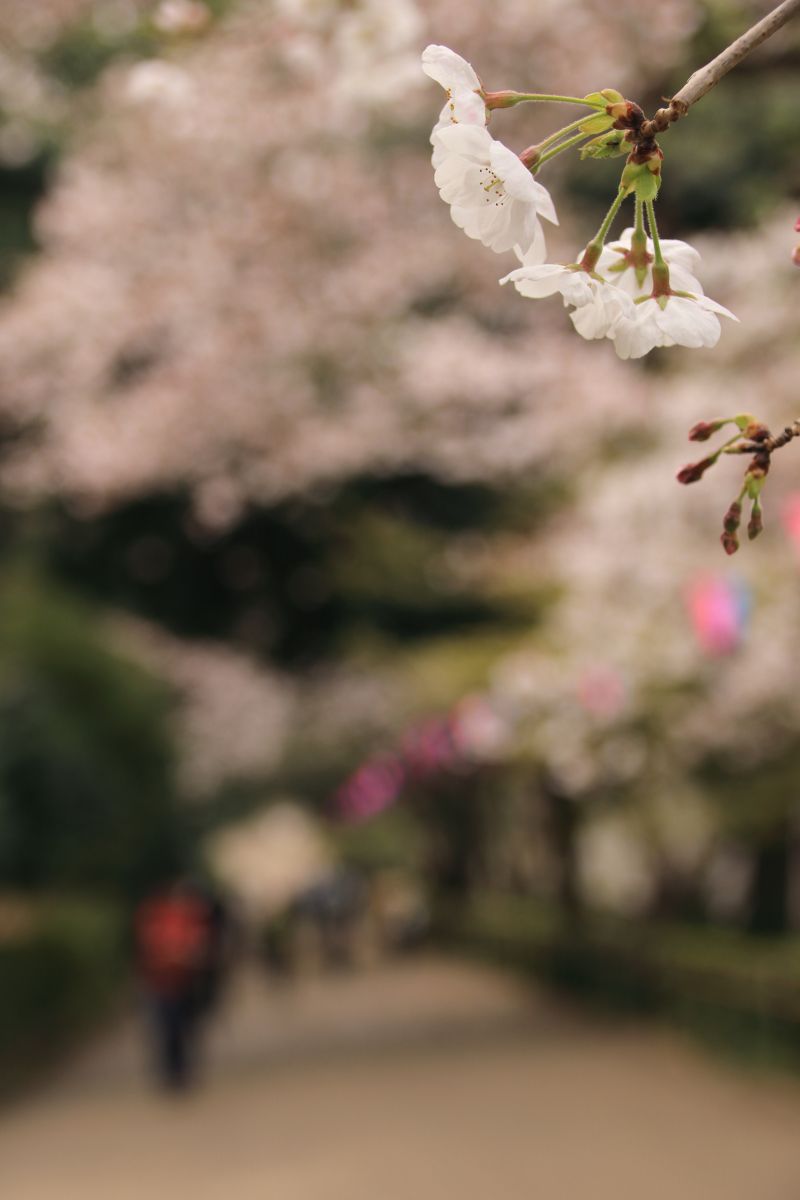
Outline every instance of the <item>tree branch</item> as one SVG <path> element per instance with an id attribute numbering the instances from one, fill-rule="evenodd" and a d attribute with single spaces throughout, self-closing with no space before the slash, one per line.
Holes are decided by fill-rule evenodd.
<path id="1" fill-rule="evenodd" d="M 731 70 L 756 48 L 776 32 L 800 11 L 800 0 L 786 0 L 743 34 L 710 62 L 693 73 L 685 84 L 672 98 L 667 108 L 660 108 L 642 131 L 646 136 L 653 136 L 666 130 L 670 124 L 685 116 L 691 106 L 705 95 Z"/>
<path id="2" fill-rule="evenodd" d="M 796 437 L 800 437 L 800 419 L 796 419 L 791 425 L 786 426 L 780 434 L 772 435 L 764 427 L 764 436 L 758 440 L 748 439 L 739 442 L 724 451 L 729 454 L 746 454 L 765 453 L 770 454 L 774 451 L 783 447 Z"/>

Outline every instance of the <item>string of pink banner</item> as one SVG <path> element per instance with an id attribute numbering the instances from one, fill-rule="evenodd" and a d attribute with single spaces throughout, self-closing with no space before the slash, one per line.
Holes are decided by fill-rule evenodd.
<path id="1" fill-rule="evenodd" d="M 496 720 L 486 700 L 482 696 L 472 695 L 461 700 L 448 715 L 428 719 L 410 728 L 395 749 L 371 755 L 348 777 L 334 795 L 334 810 L 341 819 L 355 823 L 370 819 L 392 806 L 406 789 L 436 776 L 450 772 L 459 773 L 472 769 L 480 759 Z"/>

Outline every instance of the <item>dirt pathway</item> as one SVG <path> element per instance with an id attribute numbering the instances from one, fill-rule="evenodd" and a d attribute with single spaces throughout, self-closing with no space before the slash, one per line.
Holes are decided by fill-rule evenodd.
<path id="1" fill-rule="evenodd" d="M 152 1095 L 143 1083 L 135 1028 L 123 1029 L 88 1053 L 45 1093 L 0 1120 L 0 1194 L 9 1200 L 443 1200 L 779 1200 L 800 1200 L 800 1088 L 790 1083 L 738 1075 L 664 1034 L 603 1028 L 564 1014 L 505 975 L 428 958 L 385 967 L 363 976 L 333 978 L 292 990 L 267 990 L 253 977 L 243 979 L 209 1050 L 205 1086 L 191 1097 L 172 1101 Z"/>

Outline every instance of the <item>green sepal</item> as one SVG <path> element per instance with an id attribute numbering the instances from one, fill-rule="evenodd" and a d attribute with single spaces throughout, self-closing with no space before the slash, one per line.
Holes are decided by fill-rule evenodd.
<path id="1" fill-rule="evenodd" d="M 752 501 L 757 502 L 759 498 L 760 493 L 765 481 L 764 476 L 748 476 L 745 483 L 746 494 Z"/>
<path id="2" fill-rule="evenodd" d="M 629 144 L 625 140 L 625 132 L 616 130 L 608 132 L 594 138 L 580 149 L 580 158 L 605 159 L 625 154 L 629 151 Z"/>
<path id="3" fill-rule="evenodd" d="M 739 429 L 743 431 L 751 424 L 755 423 L 754 415 L 745 413 L 746 414 L 739 414 L 732 419 Z"/>
<path id="4" fill-rule="evenodd" d="M 636 185 L 636 194 L 639 200 L 645 202 L 656 198 L 660 189 L 661 181 L 661 176 L 646 170 Z"/>
<path id="5" fill-rule="evenodd" d="M 656 174 L 650 170 L 647 164 L 628 163 L 623 170 L 619 186 L 625 190 L 626 196 L 634 192 L 639 200 L 643 202 L 654 200 L 658 193 L 661 181 L 660 173 Z"/>
<path id="6" fill-rule="evenodd" d="M 592 104 L 605 105 L 613 103 L 618 103 L 624 100 L 623 94 L 614 89 L 609 88 L 603 90 L 591 93 L 584 97 L 585 101 Z"/>

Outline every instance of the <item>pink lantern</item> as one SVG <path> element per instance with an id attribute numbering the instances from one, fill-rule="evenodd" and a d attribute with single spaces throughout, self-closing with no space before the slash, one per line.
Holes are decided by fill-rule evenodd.
<path id="1" fill-rule="evenodd" d="M 781 519 L 785 530 L 796 551 L 800 554 L 800 492 L 795 492 L 786 497 L 781 510 Z"/>
<path id="2" fill-rule="evenodd" d="M 400 796 L 405 780 L 405 771 L 401 760 L 394 755 L 371 758 L 355 771 L 338 791 L 335 800 L 337 810 L 345 820 L 357 823 L 372 818 L 392 805 Z"/>
<path id="3" fill-rule="evenodd" d="M 719 656 L 732 652 L 742 640 L 749 604 L 747 592 L 740 580 L 719 576 L 702 575 L 691 583 L 687 592 L 687 607 L 694 632 L 702 650 L 708 655 Z"/>

